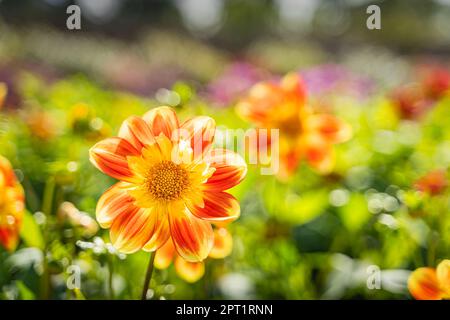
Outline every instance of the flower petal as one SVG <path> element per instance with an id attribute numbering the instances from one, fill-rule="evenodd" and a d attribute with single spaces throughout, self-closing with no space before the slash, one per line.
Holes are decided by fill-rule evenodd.
<path id="1" fill-rule="evenodd" d="M 302 145 L 302 153 L 305 157 L 309 164 L 319 172 L 325 174 L 331 172 L 334 166 L 334 151 L 332 145 L 318 135 L 309 135 L 304 137 L 304 141 Z"/>
<path id="2" fill-rule="evenodd" d="M 177 256 L 175 260 L 175 268 L 177 273 L 179 277 L 189 283 L 193 283 L 197 281 L 202 278 L 205 272 L 205 266 L 203 262 L 189 262 L 178 256 Z"/>
<path id="3" fill-rule="evenodd" d="M 97 204 L 96 213 L 96 218 L 101 227 L 105 228 L 109 228 L 111 226 L 112 222 L 118 215 L 123 214 L 129 212 L 133 212 L 136 210 L 136 206 L 134 204 L 134 199 L 128 194 L 127 189 L 130 185 L 127 183 L 119 182 L 107 190 L 100 198 Z"/>
<path id="4" fill-rule="evenodd" d="M 436 269 L 436 272 L 437 278 L 441 287 L 446 293 L 446 298 L 450 298 L 450 260 L 446 259 L 439 263 L 439 264 Z"/>
<path id="5" fill-rule="evenodd" d="M 239 155 L 231 151 L 223 149 L 214 149 L 206 161 L 210 162 L 211 166 L 216 169 L 212 176 L 210 177 L 205 185 L 208 190 L 216 190 L 221 191 L 229 189 L 240 183 L 244 178 L 247 172 L 247 166 L 244 159 Z"/>
<path id="6" fill-rule="evenodd" d="M 139 153 L 128 141 L 118 137 L 113 137 L 100 141 L 90 149 L 90 159 L 91 163 L 104 173 L 119 180 L 133 181 L 133 174 L 128 165 L 127 156 L 137 156 Z"/>
<path id="7" fill-rule="evenodd" d="M 212 145 L 214 141 L 215 131 L 216 125 L 214 119 L 206 116 L 198 116 L 184 122 L 181 126 L 177 133 L 176 139 L 180 140 L 181 139 L 188 141 L 190 141 L 190 145 L 193 151 L 193 155 L 194 159 L 198 159 L 198 158 L 203 156 L 209 149 Z"/>
<path id="8" fill-rule="evenodd" d="M 171 235 L 173 241 L 177 252 L 181 257 L 190 262 L 196 262 L 201 261 L 207 257 L 213 245 L 214 237 L 212 227 L 210 223 L 200 219 L 191 214 L 183 204 L 176 204 L 178 205 L 173 205 L 169 212 L 169 219 Z"/>
<path id="9" fill-rule="evenodd" d="M 352 135 L 352 130 L 350 126 L 346 123 L 334 116 L 329 114 L 310 115 L 304 122 L 305 130 L 321 135 L 324 139 L 330 143 L 339 143 L 344 142 L 350 139 Z"/>
<path id="10" fill-rule="evenodd" d="M 9 161 L 5 158 L 1 156 L 0 157 L 0 186 L 13 187 L 16 183 L 16 178 L 12 167 Z"/>
<path id="11" fill-rule="evenodd" d="M 151 240 L 156 231 L 160 229 L 160 216 L 157 211 L 150 209 L 144 209 L 136 207 L 133 211 L 124 213 L 115 218 L 111 226 L 110 233 L 111 242 L 118 251 L 125 253 L 133 253 L 143 248 L 147 242 Z M 163 242 L 158 244 L 161 246 L 165 243 Z"/>
<path id="12" fill-rule="evenodd" d="M 162 247 L 157 250 L 154 263 L 155 267 L 162 270 L 168 268 L 172 262 L 174 258 L 176 252 L 173 243 L 173 241 L 169 239 Z"/>
<path id="13" fill-rule="evenodd" d="M 141 117 L 132 116 L 123 122 L 123 123 L 119 131 L 119 135 L 118 136 L 126 140 L 131 144 L 139 151 L 145 146 L 154 143 L 154 138 L 151 130 L 149 126 Z"/>
<path id="14" fill-rule="evenodd" d="M 420 300 L 438 300 L 442 299 L 443 293 L 440 289 L 435 269 L 431 268 L 417 268 L 410 276 L 408 282 L 408 287 L 411 294 L 415 299 Z"/>
<path id="15" fill-rule="evenodd" d="M 214 230 L 214 245 L 209 255 L 209 257 L 216 259 L 222 259 L 226 257 L 231 253 L 233 246 L 233 239 L 231 235 L 226 228 L 218 228 Z"/>
<path id="16" fill-rule="evenodd" d="M 204 191 L 203 195 L 204 199 L 204 207 L 193 206 L 189 206 L 189 208 L 194 215 L 199 218 L 205 220 L 212 222 L 230 222 L 235 220 L 239 217 L 240 213 L 240 208 L 239 203 L 235 197 L 225 192 L 208 191 Z"/>
<path id="17" fill-rule="evenodd" d="M 174 130 L 178 129 L 179 123 L 176 113 L 172 108 L 165 106 L 155 108 L 147 112 L 142 118 L 147 122 L 150 127 L 152 132 L 155 137 L 160 135 L 162 133 L 171 140 L 172 138 L 172 134 Z"/>
<path id="18" fill-rule="evenodd" d="M 11 252 L 15 250 L 19 241 L 19 232 L 20 228 L 19 224 L 15 223 L 14 225 L 10 226 L 0 227 L 0 243 L 7 251 Z"/>
<path id="19" fill-rule="evenodd" d="M 151 252 L 157 250 L 161 247 L 166 243 L 169 242 L 170 234 L 169 221 L 167 217 L 168 213 L 166 209 L 160 206 L 153 208 L 155 217 L 154 227 L 151 233 L 151 236 L 145 244 L 143 248 L 144 251 Z"/>

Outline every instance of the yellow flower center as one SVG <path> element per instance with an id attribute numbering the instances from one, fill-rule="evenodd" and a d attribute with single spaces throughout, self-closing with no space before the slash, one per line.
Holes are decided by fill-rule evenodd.
<path id="1" fill-rule="evenodd" d="M 172 162 L 167 160 L 153 166 L 148 175 L 146 183 L 148 191 L 155 199 L 160 200 L 169 201 L 178 199 L 182 196 L 184 191 L 190 186 L 188 171 L 181 166 Z"/>

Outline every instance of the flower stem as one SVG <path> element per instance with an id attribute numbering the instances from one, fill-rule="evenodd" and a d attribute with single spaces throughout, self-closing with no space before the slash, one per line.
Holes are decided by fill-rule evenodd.
<path id="1" fill-rule="evenodd" d="M 114 296 L 113 281 L 113 274 L 114 256 L 112 255 L 108 257 L 108 267 L 109 271 L 108 278 L 108 282 L 109 296 L 110 300 L 114 300 Z"/>
<path id="2" fill-rule="evenodd" d="M 149 287 L 150 281 L 152 276 L 154 264 L 155 254 L 156 256 L 156 251 L 153 251 L 150 256 L 150 260 L 148 265 L 145 279 L 142 293 L 141 298 L 141 300 L 146 300 L 147 298 L 147 294 Z"/>

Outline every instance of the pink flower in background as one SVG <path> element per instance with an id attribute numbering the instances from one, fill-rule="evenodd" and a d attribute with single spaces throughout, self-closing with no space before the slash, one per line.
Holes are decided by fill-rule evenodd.
<path id="1" fill-rule="evenodd" d="M 310 95 L 315 96 L 336 92 L 340 94 L 347 94 L 362 99 L 370 95 L 374 88 L 373 82 L 369 79 L 355 74 L 341 66 L 333 64 L 326 64 L 302 70 L 299 71 L 309 91 Z"/>
<path id="2" fill-rule="evenodd" d="M 268 78 L 269 76 L 267 73 L 251 64 L 244 62 L 237 62 L 229 65 L 221 75 L 210 83 L 207 88 L 206 95 L 212 102 L 220 106 L 226 106 L 231 104 L 239 98 L 251 87 L 258 82 Z"/>

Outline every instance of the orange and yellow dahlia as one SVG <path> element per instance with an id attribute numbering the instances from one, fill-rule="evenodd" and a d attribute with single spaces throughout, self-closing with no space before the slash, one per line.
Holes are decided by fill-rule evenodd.
<path id="1" fill-rule="evenodd" d="M 18 182 L 10 163 L 6 158 L 0 156 L 0 243 L 6 250 L 11 251 L 15 249 L 18 243 L 20 229 L 22 222 L 24 211 L 24 193 L 22 187 Z"/>
<path id="2" fill-rule="evenodd" d="M 416 300 L 433 300 L 450 299 L 450 260 L 444 260 L 435 268 L 423 267 L 415 270 L 410 276 L 408 282 L 408 287 L 411 294 Z"/>
<path id="3" fill-rule="evenodd" d="M 235 220 L 240 215 L 240 207 L 237 199 L 225 191 L 240 183 L 245 176 L 247 170 L 245 161 L 236 153 L 223 149 L 213 149 L 215 123 L 212 118 L 204 116 L 195 117 L 180 124 L 175 111 L 168 107 L 160 107 L 151 110 L 142 117 L 133 116 L 127 119 L 120 128 L 118 136 L 106 139 L 97 143 L 90 151 L 91 162 L 103 172 L 120 181 L 104 193 L 99 200 L 96 212 L 97 220 L 103 228 L 110 228 L 110 240 L 118 250 L 125 253 L 131 253 L 142 249 L 150 252 L 158 249 L 171 239 L 178 254 L 189 263 L 204 260 L 209 254 L 213 246 L 214 238 L 212 223 L 223 223 Z"/>
<path id="4" fill-rule="evenodd" d="M 180 256 L 176 252 L 173 242 L 169 240 L 157 251 L 155 258 L 155 267 L 159 269 L 167 269 L 174 260 L 174 262 L 176 272 L 180 278 L 192 284 L 202 278 L 205 272 L 205 266 L 204 262 L 190 262 L 185 260 Z M 208 256 L 209 258 L 216 259 L 222 259 L 228 256 L 232 252 L 233 240 L 231 235 L 226 228 L 218 228 L 214 230 L 214 244 L 212 249 Z"/>
<path id="5" fill-rule="evenodd" d="M 258 128 L 271 129 L 279 129 L 280 170 L 278 176 L 285 179 L 294 172 L 302 159 L 307 161 L 312 167 L 323 173 L 329 172 L 334 165 L 333 145 L 339 143 L 347 141 L 351 136 L 351 127 L 331 114 L 315 113 L 307 103 L 306 89 L 302 79 L 298 74 L 287 74 L 279 83 L 269 82 L 263 82 L 256 84 L 245 98 L 238 103 L 237 110 L 241 117 L 255 124 Z"/>

